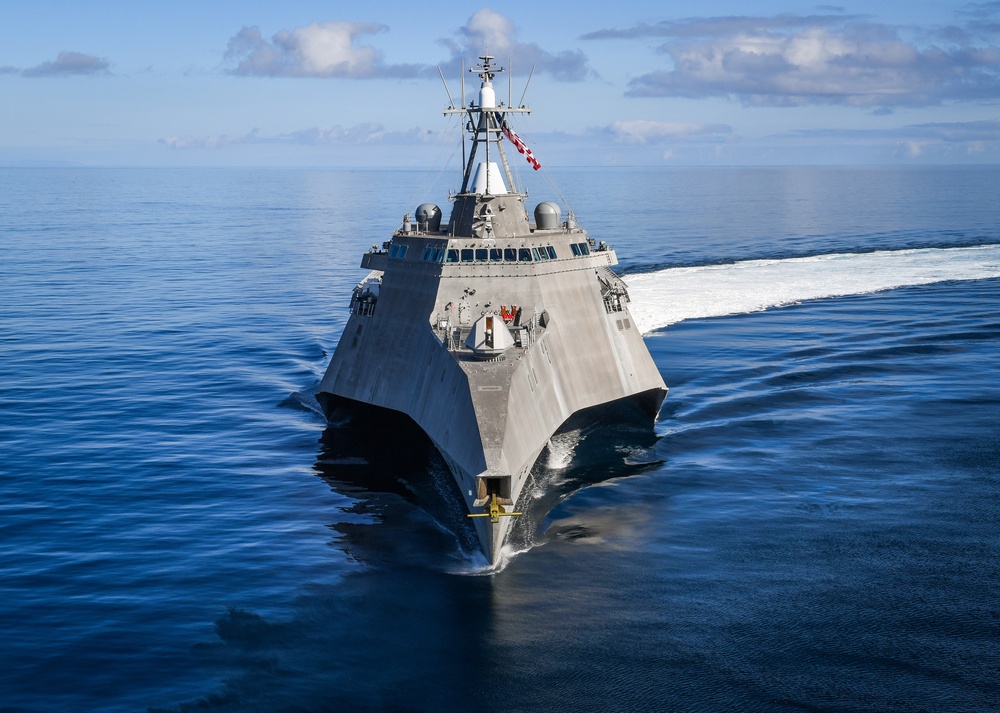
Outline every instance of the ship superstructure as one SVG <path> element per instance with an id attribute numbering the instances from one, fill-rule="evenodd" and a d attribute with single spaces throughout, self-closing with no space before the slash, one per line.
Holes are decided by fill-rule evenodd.
<path id="1" fill-rule="evenodd" d="M 361 266 L 371 271 L 353 290 L 349 320 L 316 395 L 328 413 L 336 403 L 358 402 L 405 413 L 427 434 L 448 464 L 474 521 L 482 549 L 491 564 L 497 562 L 530 469 L 552 436 L 575 412 L 627 398 L 652 420 L 668 391 L 629 312 L 627 286 L 611 269 L 618 262 L 613 248 L 596 242 L 553 202 L 541 202 L 528 216 L 525 193 L 517 192 L 503 145 L 509 141 L 537 170 L 539 163 L 508 124 L 508 116 L 530 110 L 497 103 L 492 79 L 501 70 L 487 54 L 474 70 L 482 80 L 477 99 L 445 113 L 462 113 L 470 139 L 470 149 L 448 223 L 443 223 L 439 206 L 422 203 L 383 246 L 364 254 Z"/>

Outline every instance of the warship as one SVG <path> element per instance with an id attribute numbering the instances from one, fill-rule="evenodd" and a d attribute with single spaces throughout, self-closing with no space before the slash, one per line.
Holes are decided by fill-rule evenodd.
<path id="1" fill-rule="evenodd" d="M 625 406 L 653 422 L 668 391 L 631 316 L 627 286 L 611 268 L 618 263 L 614 248 L 590 238 L 569 210 L 564 220 L 560 206 L 550 200 L 538 203 L 529 217 L 525 193 L 515 183 L 504 146 L 507 142 L 537 171 L 541 163 L 509 124 L 512 116 L 531 112 L 523 103 L 498 102 L 493 80 L 502 69 L 487 52 L 471 70 L 480 80 L 479 94 L 466 104 L 464 78 L 460 105 L 452 101 L 444 113 L 461 115 L 464 173 L 446 224 L 437 205 L 423 202 L 381 246 L 375 245 L 362 258 L 361 267 L 370 271 L 352 291 L 348 321 L 315 396 L 328 416 L 337 408 L 385 409 L 407 415 L 433 442 L 454 477 L 473 522 L 482 551 L 491 565 L 499 563 L 529 473 L 552 436 L 576 413 L 604 405 Z"/>

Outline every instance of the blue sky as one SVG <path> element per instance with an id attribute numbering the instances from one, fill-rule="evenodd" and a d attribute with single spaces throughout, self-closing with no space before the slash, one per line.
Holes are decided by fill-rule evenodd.
<path id="1" fill-rule="evenodd" d="M 764 1 L 677 3 L 622 1 L 608 3 L 514 1 L 457 9 L 455 3 L 224 2 L 127 3 L 38 1 L 5 4 L 0 15 L 0 165 L 423 166 L 446 160 L 458 145 L 458 121 L 441 114 L 448 100 L 437 71 L 440 66 L 457 100 L 460 92 L 460 61 L 472 62 L 486 47 L 505 64 L 512 58 L 513 99 L 520 99 L 530 68 L 536 67 L 525 100 L 534 111 L 514 124 L 544 165 L 696 165 L 1000 163 L 1000 2 L 956 3 L 913 0 L 843 5 Z M 506 99 L 508 83 L 500 81 L 497 95 Z"/>

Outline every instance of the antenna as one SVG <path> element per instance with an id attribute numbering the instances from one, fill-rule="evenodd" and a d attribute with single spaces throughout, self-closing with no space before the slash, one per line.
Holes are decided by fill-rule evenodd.
<path id="1" fill-rule="evenodd" d="M 513 75 L 512 68 L 512 62 L 511 58 L 508 58 L 508 109 L 512 104 L 512 79 Z"/>
<path id="2" fill-rule="evenodd" d="M 459 135 L 462 137 L 462 173 L 465 174 L 465 86 L 465 59 L 463 56 L 462 61 L 462 72 L 461 76 L 462 84 L 462 112 L 458 130 Z M 463 179 L 462 183 L 462 187 L 465 188 L 465 182 Z"/>
<path id="3" fill-rule="evenodd" d="M 534 64 L 530 73 L 520 100 L 519 102 L 519 106 L 522 107 L 524 106 L 524 98 L 525 96 L 532 77 L 535 70 Z"/>
<path id="4" fill-rule="evenodd" d="M 449 99 L 451 109 L 455 109 L 455 104 L 440 66 L 437 67 L 443 84 Z"/>

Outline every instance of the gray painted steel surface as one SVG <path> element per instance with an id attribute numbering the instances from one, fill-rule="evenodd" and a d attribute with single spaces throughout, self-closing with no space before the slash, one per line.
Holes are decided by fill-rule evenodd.
<path id="1" fill-rule="evenodd" d="M 432 204 L 421 204 L 415 223 L 407 218 L 382 249 L 368 252 L 361 263 L 372 272 L 354 289 L 349 320 L 316 396 L 327 409 L 342 399 L 404 412 L 422 428 L 445 458 L 471 513 L 481 513 L 493 503 L 512 511 L 522 493 L 527 474 L 552 435 L 574 412 L 623 399 L 632 399 L 652 420 L 668 391 L 629 313 L 627 287 L 610 268 L 618 263 L 614 250 L 590 240 L 570 214 L 564 222 L 553 203 L 544 207 L 546 230 L 530 222 L 523 195 L 507 188 L 514 186 L 502 145 L 508 129 L 506 115 L 528 110 L 494 105 L 491 81 L 498 70 L 486 56 L 477 71 L 483 82 L 478 101 L 451 111 L 466 114 L 472 122 L 472 146 L 463 181 L 447 225 L 438 227 Z M 474 518 L 483 551 L 492 564 L 498 560 L 513 518 Z M 477 173 L 474 168 L 500 157 L 508 183 L 496 185 L 497 165 Z M 489 188 L 473 184 L 474 174 L 491 175 Z"/>

